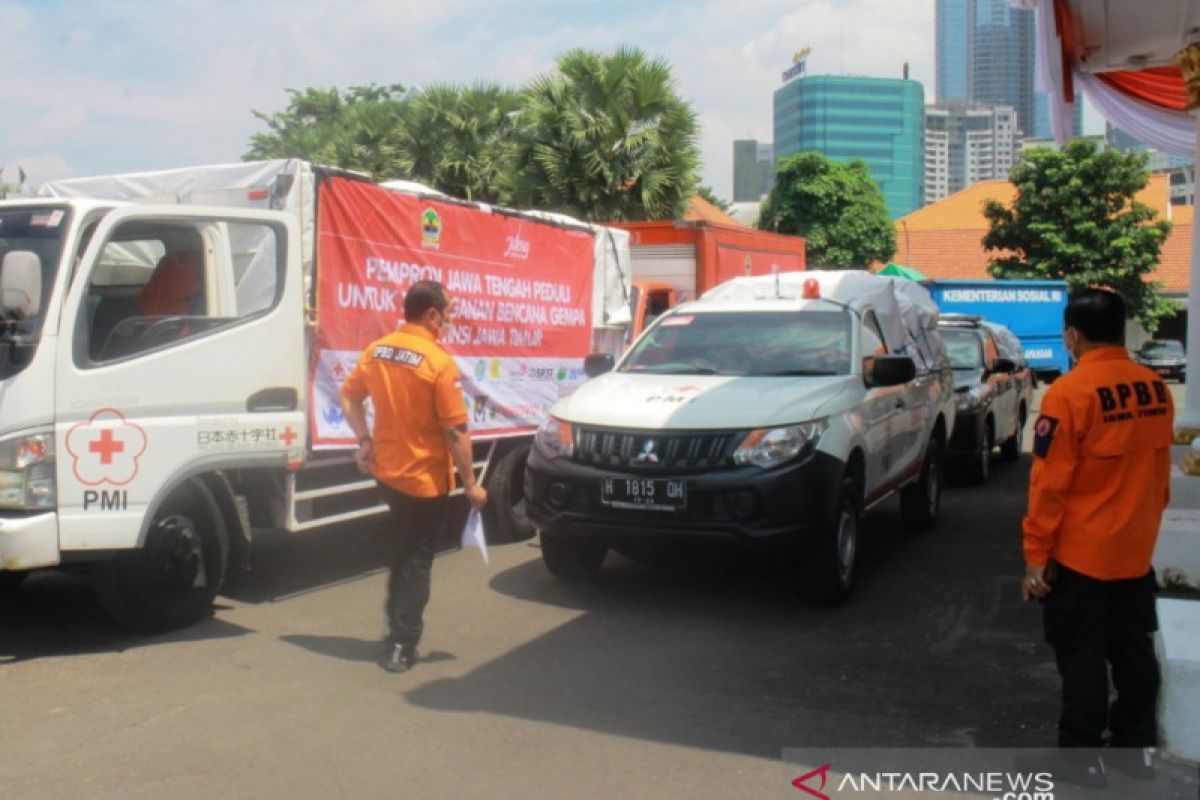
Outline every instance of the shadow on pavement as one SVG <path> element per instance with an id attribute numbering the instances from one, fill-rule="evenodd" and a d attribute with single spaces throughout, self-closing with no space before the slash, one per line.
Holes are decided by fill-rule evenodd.
<path id="1" fill-rule="evenodd" d="M 32 574 L 18 590 L 0 599 L 0 665 L 38 658 L 93 653 L 116 652 L 166 643 L 209 640 L 237 637 L 252 632 L 245 628 L 216 618 L 209 618 L 180 631 L 158 636 L 148 636 L 129 632 L 113 623 L 102 609 L 89 579 L 82 576 L 48 572 Z"/>
<path id="2" fill-rule="evenodd" d="M 840 609 L 816 608 L 796 601 L 781 565 L 727 560 L 705 574 L 686 569 L 648 569 L 611 554 L 597 585 L 579 587 L 556 582 L 536 559 L 495 576 L 493 590 L 526 601 L 579 610 L 579 616 L 461 678 L 437 680 L 406 693 L 409 702 L 432 709 L 484 712 L 589 729 L 632 738 L 774 758 L 786 747 L 1029 747 L 1052 743 L 1057 706 L 1057 680 L 1050 651 L 1041 642 L 1038 609 L 1020 604 L 1020 518 L 1023 511 L 1027 460 L 997 470 L 990 485 L 946 494 L 938 529 L 910 534 L 901 528 L 898 501 L 888 501 L 865 518 L 857 595 Z"/>
<path id="3" fill-rule="evenodd" d="M 280 640 L 317 654 L 357 662 L 377 662 L 384 653 L 384 646 L 379 639 L 367 640 L 343 636 L 329 636 L 296 634 L 281 636 Z M 419 652 L 418 663 L 429 663 L 454 660 L 456 656 L 451 653 L 440 651 Z"/>

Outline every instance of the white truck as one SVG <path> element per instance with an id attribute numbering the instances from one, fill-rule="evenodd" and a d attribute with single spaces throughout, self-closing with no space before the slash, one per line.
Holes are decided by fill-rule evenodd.
<path id="1" fill-rule="evenodd" d="M 520 536 L 524 457 L 547 408 L 584 380 L 583 361 L 598 340 L 619 348 L 628 318 L 628 235 L 576 222 L 466 203 L 412 186 L 385 188 L 362 178 L 290 159 L 60 181 L 43 187 L 43 197 L 0 201 L 0 590 L 13 588 L 33 569 L 79 564 L 93 572 L 101 600 L 116 619 L 139 630 L 156 631 L 181 626 L 209 613 L 231 563 L 247 563 L 252 532 L 257 526 L 298 531 L 384 513 L 371 480 L 352 465 L 353 436 L 337 408 L 337 389 L 365 345 L 398 323 L 404 290 L 417 279 L 437 278 L 451 287 L 461 312 L 448 338 L 461 369 L 476 436 L 476 464 L 493 496 L 488 535 Z"/>
<path id="2" fill-rule="evenodd" d="M 663 550 L 703 539 L 740 546 L 780 546 L 796 563 L 798 588 L 818 602 L 845 602 L 853 588 L 860 513 L 899 492 L 904 520 L 918 529 L 933 526 L 939 513 L 943 457 L 954 423 L 953 377 L 936 326 L 938 311 L 920 285 L 858 272 L 812 271 L 734 279 L 662 315 L 614 366 L 554 406 L 537 439 L 526 468 L 526 508 L 540 534 L 544 564 L 555 575 L 568 581 L 595 578 L 610 547 L 635 559 L 658 560 Z M 595 373 L 607 366 L 598 356 L 588 366 Z"/>

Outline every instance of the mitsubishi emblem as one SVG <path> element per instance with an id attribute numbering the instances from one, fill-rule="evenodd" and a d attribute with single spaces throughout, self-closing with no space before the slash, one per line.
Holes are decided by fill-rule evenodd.
<path id="1" fill-rule="evenodd" d="M 654 439 L 647 439 L 644 443 L 640 452 L 634 459 L 635 463 L 644 464 L 657 464 L 659 461 L 655 452 L 656 443 Z"/>

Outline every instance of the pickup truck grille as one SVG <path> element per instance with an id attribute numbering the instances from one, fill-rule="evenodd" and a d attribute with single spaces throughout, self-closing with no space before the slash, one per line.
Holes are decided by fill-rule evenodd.
<path id="1" fill-rule="evenodd" d="M 662 434 L 650 431 L 609 430 L 581 427 L 576 430 L 575 460 L 585 464 L 604 467 L 625 467 L 650 471 L 672 471 L 706 469 L 732 466 L 730 456 L 740 440 L 737 434 L 729 431 Z"/>

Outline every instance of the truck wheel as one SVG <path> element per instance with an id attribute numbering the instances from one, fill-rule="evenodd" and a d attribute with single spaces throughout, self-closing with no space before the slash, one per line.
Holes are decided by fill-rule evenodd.
<path id="1" fill-rule="evenodd" d="M 595 580 L 607 553 L 607 546 L 600 542 L 581 536 L 565 536 L 544 531 L 540 535 L 542 559 L 547 569 L 558 578 L 566 582 L 585 582 Z"/>
<path id="2" fill-rule="evenodd" d="M 484 528 L 489 544 L 501 544 L 523 541 L 533 538 L 537 532 L 527 515 L 524 494 L 525 467 L 529 453 L 529 447 L 519 447 L 509 452 L 499 460 L 485 482 L 489 498 L 482 512 Z"/>
<path id="3" fill-rule="evenodd" d="M 4 571 L 0 573 L 0 596 L 13 591 L 18 588 L 29 574 L 27 571 Z"/>
<path id="4" fill-rule="evenodd" d="M 968 476 L 971 482 L 977 484 L 984 484 L 990 479 L 990 473 L 991 457 L 994 446 L 994 420 L 988 416 L 983 425 L 977 451 L 968 467 Z"/>
<path id="5" fill-rule="evenodd" d="M 1019 412 L 1017 428 L 1012 437 L 1004 442 L 1001 446 L 1000 451 L 1002 459 L 1007 462 L 1013 462 L 1019 460 L 1021 444 L 1023 436 L 1023 432 L 1026 422 L 1027 413 L 1025 407 L 1022 405 Z"/>
<path id="6" fill-rule="evenodd" d="M 845 603 L 851 595 L 854 583 L 862 505 L 857 484 L 852 478 L 846 478 L 842 482 L 833 516 L 817 542 L 801 554 L 799 569 L 799 590 L 804 597 L 813 602 L 828 606 L 837 606 Z"/>
<path id="7" fill-rule="evenodd" d="M 142 548 L 119 553 L 116 558 L 96 564 L 95 577 L 98 594 L 106 610 L 121 625 L 143 633 L 160 633 L 183 627 L 211 614 L 213 603 L 225 577 L 229 553 L 228 533 L 216 502 L 209 490 L 198 481 L 191 481 L 177 489 L 157 511 Z"/>
<path id="8" fill-rule="evenodd" d="M 909 527 L 916 530 L 926 530 L 932 528 L 936 523 L 940 505 L 943 471 L 943 446 L 941 440 L 935 435 L 928 443 L 919 481 L 901 490 L 901 510 L 904 523 Z"/>

